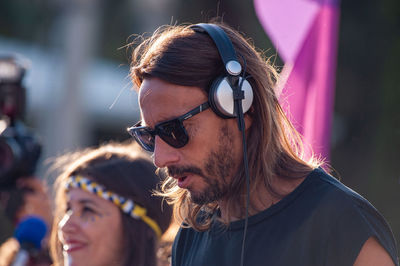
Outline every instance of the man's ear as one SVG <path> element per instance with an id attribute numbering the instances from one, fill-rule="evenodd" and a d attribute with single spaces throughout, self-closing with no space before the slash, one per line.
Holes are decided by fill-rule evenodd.
<path id="1" fill-rule="evenodd" d="M 244 114 L 245 126 L 245 130 L 247 131 L 251 126 L 253 121 L 253 117 L 255 110 L 254 106 L 252 105 L 248 111 Z"/>
<path id="2" fill-rule="evenodd" d="M 245 131 L 246 131 L 251 127 L 253 120 L 250 110 L 248 111 L 250 112 L 246 112 L 245 116 L 244 114 L 245 127 Z"/>

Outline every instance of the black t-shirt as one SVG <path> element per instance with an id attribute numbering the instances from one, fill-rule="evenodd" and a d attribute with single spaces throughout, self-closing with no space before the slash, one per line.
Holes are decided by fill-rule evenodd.
<path id="1" fill-rule="evenodd" d="M 295 190 L 280 201 L 266 210 L 248 218 L 248 227 L 246 236 L 244 264 L 248 266 L 266 265 L 271 266 L 342 266 L 353 265 L 363 245 L 368 238 L 374 236 L 392 257 L 394 262 L 398 266 L 398 258 L 396 244 L 390 228 L 380 213 L 365 199 L 320 169 L 315 169 Z M 240 265 L 244 224 L 244 220 L 232 222 L 227 228 L 215 221 L 209 231 L 203 232 L 196 231 L 191 228 L 181 228 L 178 233 L 173 246 L 172 255 L 172 266 L 179 266 Z"/>

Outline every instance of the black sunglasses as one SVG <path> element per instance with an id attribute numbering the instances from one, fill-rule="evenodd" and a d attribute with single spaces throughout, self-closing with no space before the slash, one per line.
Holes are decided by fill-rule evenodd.
<path id="1" fill-rule="evenodd" d="M 141 120 L 133 126 L 127 129 L 128 133 L 146 150 L 150 152 L 154 152 L 155 140 L 155 136 L 157 135 L 164 141 L 171 146 L 175 148 L 180 148 L 184 146 L 188 143 L 189 139 L 187 132 L 182 122 L 200 113 L 210 107 L 209 102 L 206 102 L 177 118 L 162 122 L 155 125 L 154 129 L 145 126 L 141 126 Z"/>

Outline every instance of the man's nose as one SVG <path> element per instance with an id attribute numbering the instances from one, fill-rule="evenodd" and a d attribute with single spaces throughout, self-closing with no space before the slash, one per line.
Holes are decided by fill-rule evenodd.
<path id="1" fill-rule="evenodd" d="M 155 139 L 155 144 L 153 156 L 153 160 L 155 165 L 160 168 L 166 167 L 170 165 L 175 164 L 178 162 L 180 157 L 178 149 L 173 147 L 168 144 L 158 136 L 156 136 Z"/>

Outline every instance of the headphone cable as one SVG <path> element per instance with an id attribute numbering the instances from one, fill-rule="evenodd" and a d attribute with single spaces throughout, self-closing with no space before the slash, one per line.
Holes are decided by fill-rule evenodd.
<path id="1" fill-rule="evenodd" d="M 243 151 L 243 157 L 245 170 L 246 182 L 246 205 L 245 222 L 243 236 L 241 252 L 241 266 L 244 266 L 244 262 L 245 244 L 248 225 L 249 209 L 249 200 L 250 202 L 249 196 L 250 192 L 249 190 L 250 182 L 248 166 L 247 153 L 247 148 L 245 136 L 245 129 L 244 125 L 243 112 L 239 112 L 242 114 L 242 118 L 241 118 L 243 122 L 242 125 Z M 240 106 L 241 108 L 241 103 Z"/>
<path id="2" fill-rule="evenodd" d="M 250 199 L 249 195 L 250 189 L 250 184 L 249 171 L 247 155 L 247 146 L 245 132 L 245 124 L 243 111 L 242 106 L 242 99 L 235 99 L 235 103 L 238 116 L 238 123 L 239 129 L 242 134 L 243 158 L 246 180 L 246 189 L 245 222 L 243 236 L 241 251 L 241 257 L 240 266 L 244 266 L 245 249 L 245 245 L 248 225 L 249 209 L 249 205 Z M 244 57 L 240 55 L 243 60 L 243 71 L 242 78 L 239 83 L 237 87 L 237 91 L 240 92 L 245 79 L 246 67 L 246 61 Z"/>

